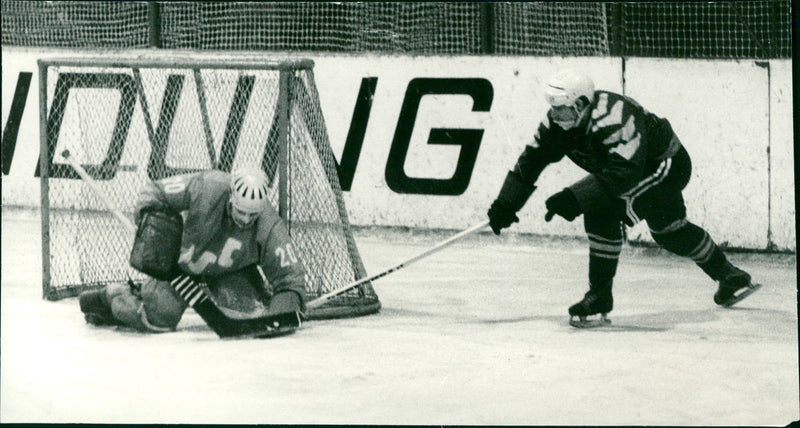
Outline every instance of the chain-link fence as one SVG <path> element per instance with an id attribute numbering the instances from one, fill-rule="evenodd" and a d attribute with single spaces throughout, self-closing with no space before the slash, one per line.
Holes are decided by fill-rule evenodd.
<path id="1" fill-rule="evenodd" d="M 476 2 L 229 2 L 32 1 L 2 0 L 2 45 L 22 46 L 126 48 L 154 47 L 170 49 L 291 51 L 400 54 L 487 55 L 552 55 L 575 56 L 600 55 L 699 58 L 786 58 L 792 57 L 791 30 L 791 2 L 787 0 L 704 2 L 523 2 L 512 3 Z"/>

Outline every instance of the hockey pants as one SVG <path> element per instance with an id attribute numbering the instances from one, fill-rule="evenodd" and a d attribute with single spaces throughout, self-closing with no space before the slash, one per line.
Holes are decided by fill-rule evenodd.
<path id="1" fill-rule="evenodd" d="M 584 213 L 584 227 L 589 240 L 590 250 L 589 275 L 590 287 L 610 290 L 616 270 L 623 239 L 623 223 L 631 226 L 642 220 L 646 221 L 654 240 L 663 248 L 675 254 L 691 258 L 714 280 L 718 280 L 727 261 L 724 255 L 704 229 L 688 221 L 682 191 L 689 182 L 692 167 L 691 160 L 685 149 L 681 148 L 674 156 L 654 164 L 648 169 L 654 171 L 614 202 L 611 208 L 596 212 Z"/>

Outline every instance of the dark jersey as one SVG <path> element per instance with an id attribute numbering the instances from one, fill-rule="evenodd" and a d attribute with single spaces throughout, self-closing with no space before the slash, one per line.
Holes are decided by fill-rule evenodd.
<path id="1" fill-rule="evenodd" d="M 230 195 L 230 175 L 220 171 L 207 171 L 193 174 L 179 175 L 148 183 L 141 192 L 137 204 L 137 215 L 149 208 L 165 209 L 183 213 L 185 220 L 178 266 L 186 273 L 203 277 L 213 277 L 232 272 L 253 264 L 259 265 L 275 291 L 291 289 L 305 296 L 305 270 L 294 249 L 282 220 L 272 207 L 268 205 L 255 222 L 247 228 L 241 228 L 236 225 L 228 212 Z"/>
<path id="2" fill-rule="evenodd" d="M 605 192 L 612 196 L 619 196 L 631 189 L 645 177 L 654 171 L 660 161 L 673 155 L 680 149 L 680 142 L 676 139 L 668 121 L 649 112 L 632 99 L 615 93 L 604 91 L 595 91 L 594 98 L 589 108 L 588 117 L 584 125 L 566 131 L 553 123 L 548 114 L 539 126 L 531 142 L 525 148 L 511 173 L 517 175 L 525 182 L 533 185 L 547 165 L 560 160 L 566 156 L 597 179 Z"/>

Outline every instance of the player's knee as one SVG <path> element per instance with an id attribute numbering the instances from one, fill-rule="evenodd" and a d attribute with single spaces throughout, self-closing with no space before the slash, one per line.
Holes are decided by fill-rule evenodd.
<path id="1" fill-rule="evenodd" d="M 141 308 L 140 318 L 143 324 L 146 320 L 147 324 L 146 328 L 150 331 L 175 330 L 180 321 L 185 310 L 174 307 L 166 309 L 162 307 L 158 308 L 158 310 L 148 310 L 146 305 Z"/>
<path id="2" fill-rule="evenodd" d="M 146 321 L 151 325 L 163 329 L 175 329 L 180 321 L 187 307 L 186 303 L 177 293 L 167 281 L 160 281 L 155 279 L 151 279 L 142 285 L 142 300 L 143 306 L 142 310 L 146 315 Z"/>
<path id="3" fill-rule="evenodd" d="M 589 234 L 599 235 L 608 239 L 621 239 L 622 235 L 622 225 L 620 213 L 612 210 L 608 210 L 605 212 L 596 212 L 586 213 L 584 216 L 584 230 Z"/>
<path id="4" fill-rule="evenodd" d="M 658 229 L 654 229 L 651 224 L 650 232 L 655 242 L 665 249 L 675 254 L 683 256 L 687 256 L 704 237 L 704 233 L 702 229 L 686 220 L 685 218 L 674 221 Z"/>

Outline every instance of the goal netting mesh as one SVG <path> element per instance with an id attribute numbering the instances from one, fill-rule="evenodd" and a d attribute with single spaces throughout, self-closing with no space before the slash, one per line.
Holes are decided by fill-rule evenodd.
<path id="1" fill-rule="evenodd" d="M 260 166 L 270 179 L 270 201 L 283 217 L 308 272 L 306 296 L 308 301 L 364 277 L 365 271 L 353 238 L 339 181 L 336 161 L 330 146 L 314 80 L 311 60 L 230 62 L 134 61 L 81 60 L 39 61 L 47 96 L 41 96 L 48 115 L 42 126 L 43 150 L 50 159 L 41 170 L 44 261 L 44 294 L 47 299 L 61 299 L 110 282 L 144 278 L 128 265 L 133 237 L 60 154 L 66 149 L 87 170 L 116 208 L 132 219 L 138 192 L 146 181 L 207 169 L 234 170 L 241 166 Z M 381 306 L 370 282 L 334 298 L 307 314 L 311 319 L 359 315 L 376 312 Z"/>

